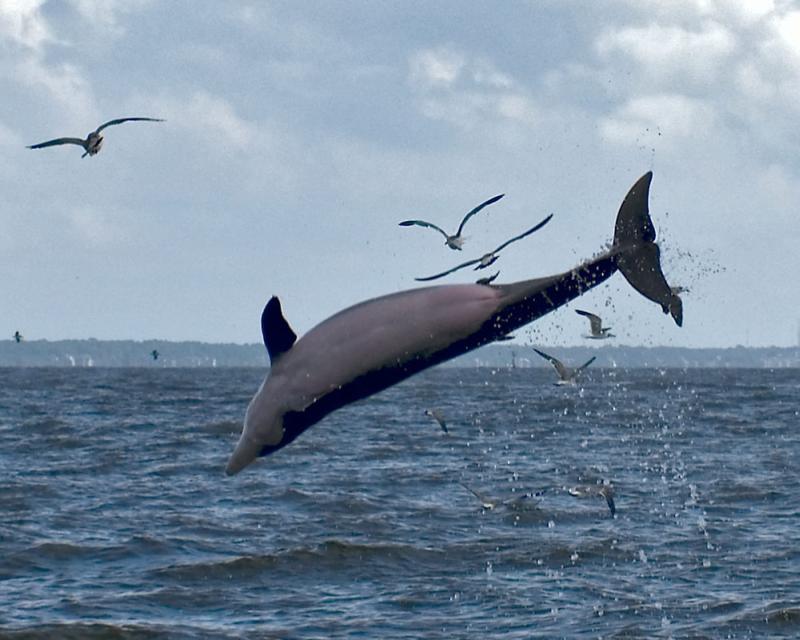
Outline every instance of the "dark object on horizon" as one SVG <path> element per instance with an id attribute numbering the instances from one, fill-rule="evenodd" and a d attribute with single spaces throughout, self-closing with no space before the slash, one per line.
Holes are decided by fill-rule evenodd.
<path id="1" fill-rule="evenodd" d="M 78 145 L 84 148 L 85 152 L 81 157 L 96 155 L 101 149 L 104 139 L 100 132 L 106 127 L 132 121 L 139 121 L 162 122 L 165 120 L 145 117 L 130 117 L 111 120 L 101 125 L 94 131 L 89 133 L 86 139 L 66 137 L 51 140 L 28 146 L 29 149 L 39 149 L 57 145 L 72 144 Z"/>
<path id="2" fill-rule="evenodd" d="M 17 330 L 14 334 L 13 337 L 17 344 L 24 340 L 24 336 Z"/>
<path id="3" fill-rule="evenodd" d="M 407 220 L 399 223 L 399 226 L 411 226 L 413 225 L 431 228 L 441 233 L 445 238 L 445 245 L 454 250 L 461 250 L 464 240 L 461 236 L 462 231 L 467 221 L 485 207 L 496 202 L 502 198 L 505 194 L 499 194 L 482 203 L 467 213 L 462 220 L 456 233 L 452 235 L 447 234 L 444 230 L 432 223 L 421 220 Z"/>
<path id="4" fill-rule="evenodd" d="M 154 349 L 150 354 L 153 360 L 158 360 L 160 353 L 156 350 Z"/>
<path id="5" fill-rule="evenodd" d="M 608 484 L 600 484 L 596 485 L 579 485 L 568 489 L 568 493 L 573 496 L 580 498 L 598 496 L 605 498 L 607 504 L 612 518 L 615 516 L 616 510 L 614 499 L 614 490 L 612 485 Z"/>
<path id="6" fill-rule="evenodd" d="M 534 348 L 534 351 L 542 357 L 550 361 L 558 374 L 560 379 L 556 385 L 571 384 L 575 382 L 578 375 L 596 359 L 596 356 L 591 357 L 588 361 L 576 368 L 571 368 L 566 366 L 558 359 Z"/>
<path id="7" fill-rule="evenodd" d="M 559 308 L 604 282 L 619 270 L 635 289 L 660 306 L 668 302 L 676 324 L 682 320 L 682 306 L 675 304 L 661 269 L 653 225 L 648 212 L 648 194 L 653 173 L 647 172 L 628 190 L 617 215 L 613 243 L 608 250 L 562 273 L 501 285 L 486 286 L 471 284 L 433 286 L 402 291 L 361 302 L 330 316 L 297 340 L 275 295 L 268 300 L 261 317 L 262 334 L 271 360 L 271 368 L 246 409 L 242 433 L 225 469 L 227 475 L 237 474 L 260 456 L 267 456 L 287 446 L 307 430 L 338 409 L 386 389 L 422 371 L 497 340 Z"/>
<path id="8" fill-rule="evenodd" d="M 433 418 L 439 425 L 443 432 L 448 433 L 448 431 L 445 419 L 443 415 L 439 410 L 435 409 L 426 409 L 424 412 L 425 415 Z"/>
<path id="9" fill-rule="evenodd" d="M 499 275 L 500 271 L 497 271 L 496 273 L 490 276 L 478 279 L 475 284 L 487 285 L 491 284 Z"/>
<path id="10" fill-rule="evenodd" d="M 602 327 L 602 319 L 598 316 L 592 313 L 585 311 L 576 309 L 575 311 L 580 315 L 587 317 L 590 322 L 590 327 L 591 335 L 584 335 L 583 337 L 591 339 L 605 339 L 613 337 L 617 337 L 615 335 L 610 333 L 611 327 Z"/>
<path id="11" fill-rule="evenodd" d="M 480 258 L 474 259 L 463 263 L 455 267 L 441 273 L 426 277 L 414 278 L 418 281 L 428 281 L 440 278 L 467 266 L 478 264 L 474 270 L 486 268 L 494 263 L 500 257 L 496 254 L 510 244 L 527 236 L 538 230 L 548 223 L 554 214 L 550 214 L 538 224 L 519 235 L 512 238 L 506 241 L 493 251 L 485 254 Z"/>

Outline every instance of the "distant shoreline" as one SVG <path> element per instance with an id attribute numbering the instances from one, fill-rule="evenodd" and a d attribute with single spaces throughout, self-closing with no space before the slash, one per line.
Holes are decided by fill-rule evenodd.
<path id="1" fill-rule="evenodd" d="M 266 350 L 262 344 L 203 343 L 194 341 L 176 342 L 157 340 L 41 340 L 17 343 L 12 340 L 0 340 L 0 367 L 256 367 L 264 369 L 270 365 Z M 536 344 L 540 348 L 568 363 L 582 362 L 596 355 L 595 367 L 630 368 L 800 368 L 800 347 L 750 347 L 710 348 L 654 347 L 605 345 L 597 347 L 580 346 L 564 347 Z M 549 363 L 538 356 L 530 345 L 492 344 L 441 365 L 447 367 L 550 367 Z M 154 350 L 159 353 L 157 361 L 151 355 Z"/>

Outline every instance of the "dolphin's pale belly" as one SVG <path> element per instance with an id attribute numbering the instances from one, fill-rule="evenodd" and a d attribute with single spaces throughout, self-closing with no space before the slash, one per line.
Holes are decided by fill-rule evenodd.
<path id="1" fill-rule="evenodd" d="M 429 356 L 476 332 L 499 307 L 501 296 L 497 290 L 483 285 L 450 285 L 414 290 L 371 300 L 345 310 L 325 321 L 307 333 L 284 355 L 271 372 L 274 381 L 269 392 L 279 392 L 292 406 L 286 409 L 300 410 L 321 396 L 348 383 L 369 372 L 400 365 L 419 356 Z"/>

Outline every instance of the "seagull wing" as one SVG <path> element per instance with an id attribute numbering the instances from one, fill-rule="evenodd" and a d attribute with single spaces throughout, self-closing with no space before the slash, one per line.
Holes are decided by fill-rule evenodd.
<path id="1" fill-rule="evenodd" d="M 490 276 L 483 278 L 480 279 L 476 281 L 476 284 L 488 285 L 492 283 L 499 275 L 499 271 L 496 272 L 496 273 Z"/>
<path id="2" fill-rule="evenodd" d="M 473 216 L 479 212 L 484 208 L 489 205 L 494 203 L 504 197 L 504 194 L 500 194 L 487 200 L 476 207 L 466 214 L 462 220 L 455 235 L 460 236 L 463 228 L 467 221 Z"/>
<path id="3" fill-rule="evenodd" d="M 75 144 L 85 148 L 86 142 L 84 139 L 67 137 L 59 138 L 28 146 L 29 149 L 38 149 L 53 146 L 67 144 Z"/>
<path id="4" fill-rule="evenodd" d="M 498 252 L 510 244 L 527 236 L 533 233 L 541 228 L 547 224 L 553 216 L 553 214 L 551 214 L 536 225 L 521 234 L 510 239 L 505 242 L 492 252 L 490 253 L 496 253 Z"/>
<path id="5" fill-rule="evenodd" d="M 463 483 L 459 482 L 460 485 L 475 496 L 481 503 L 484 508 L 490 508 L 494 506 L 494 502 L 483 495 L 479 493 Z"/>
<path id="6" fill-rule="evenodd" d="M 444 432 L 447 433 L 448 431 L 445 418 L 438 410 L 435 409 L 431 411 L 431 415 L 436 421 Z"/>
<path id="7" fill-rule="evenodd" d="M 126 118 L 113 119 L 99 126 L 95 131 L 95 133 L 99 133 L 107 127 L 120 124 L 125 122 L 132 121 L 141 121 L 162 122 L 165 120 L 161 119 L 151 118 L 145 117 L 130 117 Z"/>
<path id="8" fill-rule="evenodd" d="M 583 364 L 578 367 L 577 366 L 576 373 L 577 373 L 581 371 L 587 367 L 593 362 L 595 361 L 596 357 L 597 356 L 593 356 L 593 357 Z"/>
<path id="9" fill-rule="evenodd" d="M 612 492 L 605 492 L 604 495 L 612 518 L 614 517 L 616 509 L 614 500 Z"/>
<path id="10" fill-rule="evenodd" d="M 432 223 L 426 221 L 420 220 L 405 220 L 407 221 L 400 222 L 398 226 L 411 226 L 413 225 L 430 228 L 434 229 L 443 235 L 446 239 L 450 237 L 445 231 L 436 225 Z"/>
<path id="11" fill-rule="evenodd" d="M 587 317 L 589 319 L 590 323 L 591 330 L 593 334 L 597 334 L 601 333 L 602 321 L 600 317 L 592 313 L 577 309 L 575 311 L 580 315 Z"/>
<path id="12" fill-rule="evenodd" d="M 539 350 L 534 348 L 534 351 L 542 357 L 551 362 L 554 367 L 562 379 L 567 379 L 569 373 L 567 369 L 562 362 L 555 358 Z"/>
<path id="13" fill-rule="evenodd" d="M 480 262 L 482 258 L 478 258 L 463 263 L 446 271 L 431 276 L 414 278 L 417 281 L 429 281 L 437 279 L 456 271 L 467 266 Z"/>

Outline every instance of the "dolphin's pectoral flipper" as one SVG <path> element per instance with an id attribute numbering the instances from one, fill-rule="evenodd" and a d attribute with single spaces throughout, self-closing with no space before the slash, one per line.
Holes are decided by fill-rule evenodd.
<path id="1" fill-rule="evenodd" d="M 283 316 L 279 299 L 274 295 L 266 305 L 262 314 L 261 320 L 262 336 L 270 357 L 271 362 L 275 362 L 276 358 L 290 349 L 298 338 Z"/>
<path id="2" fill-rule="evenodd" d="M 662 309 L 670 313 L 678 326 L 682 326 L 682 300 L 670 288 L 663 273 L 660 262 L 660 249 L 655 242 L 656 236 L 655 228 L 649 215 L 648 200 L 652 172 L 648 172 L 637 181 L 629 191 L 620 207 L 615 226 L 614 245 L 617 265 L 625 278 L 637 291 L 647 298 L 661 305 Z"/>

